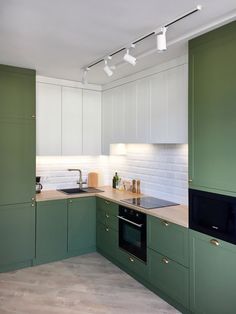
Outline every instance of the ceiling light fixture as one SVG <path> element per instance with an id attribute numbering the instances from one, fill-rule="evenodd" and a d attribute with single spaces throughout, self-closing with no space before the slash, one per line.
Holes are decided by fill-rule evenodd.
<path id="1" fill-rule="evenodd" d="M 166 35 L 167 27 L 164 26 L 163 28 L 162 26 L 159 33 L 157 33 L 157 48 L 158 52 L 162 52 L 166 50 L 167 49 L 166 40 Z"/>
<path id="2" fill-rule="evenodd" d="M 113 72 L 111 68 L 108 64 L 108 63 L 107 59 L 104 59 L 105 64 L 104 68 L 103 68 L 105 73 L 106 73 L 108 77 L 111 77 L 113 74 Z M 108 58 L 109 59 L 111 59 L 110 55 Z"/>
<path id="3" fill-rule="evenodd" d="M 123 58 L 127 63 L 129 63 L 134 66 L 136 65 L 136 58 L 134 56 L 130 55 L 129 50 L 128 48 L 126 51 L 126 53 Z M 135 48 L 135 44 L 133 44 L 132 43 L 131 48 Z"/>

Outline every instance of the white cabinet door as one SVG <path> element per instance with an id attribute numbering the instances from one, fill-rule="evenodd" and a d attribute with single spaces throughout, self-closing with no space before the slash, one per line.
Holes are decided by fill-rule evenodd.
<path id="1" fill-rule="evenodd" d="M 37 151 L 37 155 L 61 155 L 61 87 L 56 85 L 41 83 L 37 83 L 36 88 L 36 135 Z"/>
<path id="2" fill-rule="evenodd" d="M 110 144 L 112 143 L 113 133 L 113 94 L 112 90 L 107 90 L 102 93 L 102 154 L 105 155 L 109 155 L 110 153 Z"/>
<path id="3" fill-rule="evenodd" d="M 101 92 L 97 91 L 87 90 L 83 90 L 83 155 L 101 155 Z"/>
<path id="4" fill-rule="evenodd" d="M 186 64 L 174 68 L 167 71 L 168 96 L 168 143 L 188 143 L 188 135 L 187 137 L 188 131 L 188 72 Z"/>
<path id="5" fill-rule="evenodd" d="M 166 72 L 162 72 L 155 75 L 150 78 L 150 115 L 149 142 L 152 143 L 164 143 L 168 142 L 168 108 L 167 85 L 167 77 Z"/>
<path id="6" fill-rule="evenodd" d="M 113 89 L 113 134 L 112 143 L 124 143 L 125 141 L 125 120 L 124 99 L 124 87 L 120 86 Z"/>
<path id="7" fill-rule="evenodd" d="M 137 101 L 137 142 L 142 143 L 148 143 L 149 130 L 150 108 L 150 80 L 149 78 L 145 78 L 138 81 L 137 82 L 137 97 L 136 95 Z"/>
<path id="8" fill-rule="evenodd" d="M 137 134 L 137 101 L 136 97 L 137 93 L 136 82 L 132 82 L 125 85 L 124 89 L 123 87 L 124 93 L 124 118 L 123 116 L 124 122 L 124 138 L 123 142 L 126 143 L 135 143 L 138 141 Z"/>
<path id="9" fill-rule="evenodd" d="M 67 87 L 62 87 L 62 155 L 82 155 L 82 90 L 77 88 Z"/>

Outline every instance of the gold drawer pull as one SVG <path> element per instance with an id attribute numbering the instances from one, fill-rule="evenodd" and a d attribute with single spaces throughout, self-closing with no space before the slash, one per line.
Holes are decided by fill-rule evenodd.
<path id="1" fill-rule="evenodd" d="M 135 260 L 131 257 L 129 257 L 129 261 L 133 263 L 134 261 Z"/>
<path id="2" fill-rule="evenodd" d="M 36 205 L 33 203 L 30 205 L 33 207 Z"/>
<path id="3" fill-rule="evenodd" d="M 110 202 L 109 201 L 105 201 L 105 204 L 110 205 Z"/>
<path id="4" fill-rule="evenodd" d="M 109 228 L 108 227 L 104 230 L 107 232 L 109 232 Z"/>
<path id="5" fill-rule="evenodd" d="M 162 221 L 162 224 L 167 227 L 169 226 L 169 222 L 165 221 Z"/>
<path id="6" fill-rule="evenodd" d="M 210 243 L 215 246 L 219 246 L 220 245 L 219 241 L 216 240 L 216 239 L 212 239 L 211 238 Z"/>
<path id="7" fill-rule="evenodd" d="M 187 181 L 190 183 L 193 181 L 191 178 Z"/>
<path id="8" fill-rule="evenodd" d="M 170 261 L 166 258 L 162 258 L 162 262 L 165 264 L 168 264 L 169 262 Z"/>
<path id="9" fill-rule="evenodd" d="M 69 203 L 72 203 L 72 200 L 69 200 Z"/>
<path id="10" fill-rule="evenodd" d="M 105 216 L 107 218 L 111 217 L 109 215 L 109 214 L 106 213 Z"/>

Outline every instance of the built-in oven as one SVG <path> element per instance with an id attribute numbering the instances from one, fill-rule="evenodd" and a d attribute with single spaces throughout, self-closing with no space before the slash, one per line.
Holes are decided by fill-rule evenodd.
<path id="1" fill-rule="evenodd" d="M 118 214 L 119 222 L 119 247 L 135 256 L 140 259 L 146 262 L 147 258 L 147 246 L 146 223 L 146 214 L 139 212 L 129 208 L 123 206 L 119 206 L 119 216 Z"/>
<path id="2" fill-rule="evenodd" d="M 194 230 L 207 234 L 226 241 L 231 243 L 236 244 L 236 197 L 207 192 L 198 190 L 190 189 L 189 192 L 189 227 Z"/>

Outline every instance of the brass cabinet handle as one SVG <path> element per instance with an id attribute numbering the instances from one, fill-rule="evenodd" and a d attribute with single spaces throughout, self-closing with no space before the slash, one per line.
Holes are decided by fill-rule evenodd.
<path id="1" fill-rule="evenodd" d="M 109 232 L 109 228 L 104 229 L 107 231 L 105 232 Z"/>
<path id="2" fill-rule="evenodd" d="M 168 264 L 169 262 L 170 261 L 166 258 L 162 258 L 162 262 L 165 264 Z"/>
<path id="3" fill-rule="evenodd" d="M 219 241 L 215 239 L 211 239 L 210 242 L 211 244 L 215 246 L 219 246 L 220 245 Z"/>
<path id="4" fill-rule="evenodd" d="M 109 201 L 105 201 L 105 204 L 110 205 L 110 202 Z"/>
<path id="5" fill-rule="evenodd" d="M 129 257 L 129 261 L 133 263 L 134 261 L 135 260 L 131 257 Z"/>
<path id="6" fill-rule="evenodd" d="M 106 213 L 105 216 L 107 218 L 109 218 L 109 214 Z"/>
<path id="7" fill-rule="evenodd" d="M 191 178 L 187 181 L 190 183 L 193 181 Z"/>
<path id="8" fill-rule="evenodd" d="M 36 118 L 36 115 L 32 115 L 32 118 Z"/>
<path id="9" fill-rule="evenodd" d="M 167 227 L 169 226 L 169 222 L 165 221 L 162 221 L 162 224 Z"/>
<path id="10" fill-rule="evenodd" d="M 69 200 L 69 203 L 72 203 L 72 200 Z"/>
<path id="11" fill-rule="evenodd" d="M 35 198 L 33 197 L 30 199 L 33 201 L 35 201 Z"/>
<path id="12" fill-rule="evenodd" d="M 36 205 L 33 203 L 30 205 L 33 207 Z"/>

